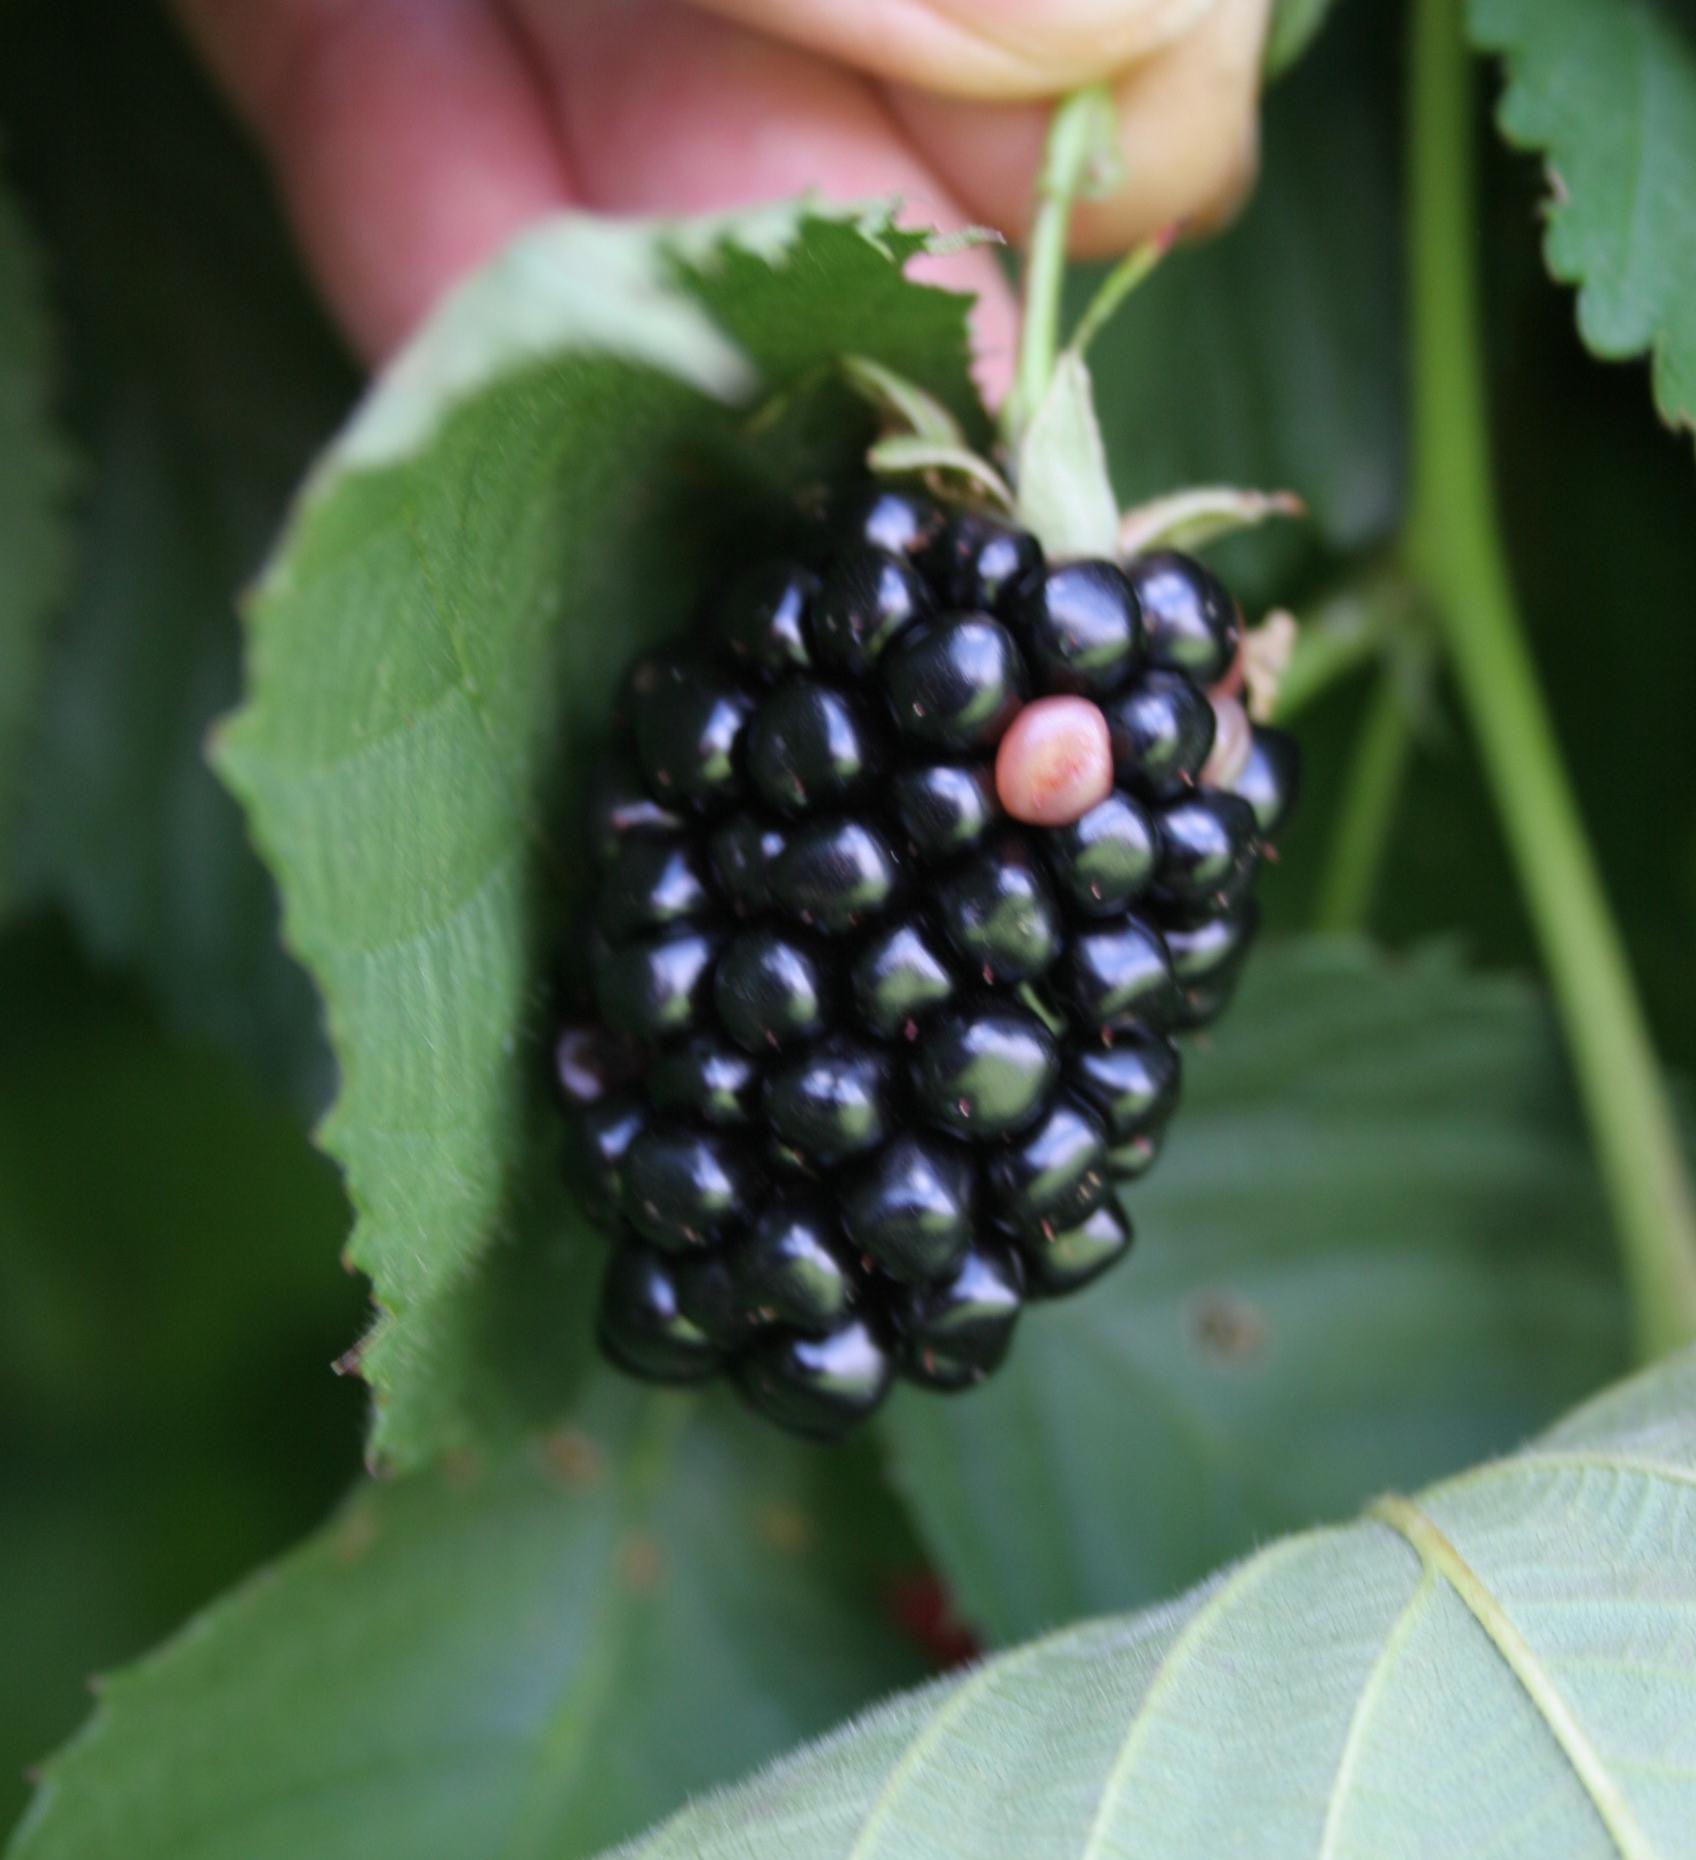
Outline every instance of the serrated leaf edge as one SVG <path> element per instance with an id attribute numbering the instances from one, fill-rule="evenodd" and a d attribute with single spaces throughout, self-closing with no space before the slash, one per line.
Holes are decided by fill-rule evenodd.
<path id="1" fill-rule="evenodd" d="M 1526 90 L 1523 66 L 1528 51 L 1522 37 L 1506 29 L 1494 32 L 1486 29 L 1477 0 L 1468 0 L 1467 33 L 1476 50 L 1500 57 L 1506 78 L 1495 112 L 1496 127 L 1510 147 L 1542 155 L 1549 193 L 1543 209 L 1546 225 L 1542 256 L 1551 278 L 1577 292 L 1577 323 L 1586 349 L 1603 361 L 1625 363 L 1646 356 L 1650 365 L 1655 407 L 1662 420 L 1675 431 L 1696 431 L 1696 402 L 1681 405 L 1672 380 L 1677 371 L 1660 318 L 1646 317 L 1647 327 L 1622 341 L 1604 341 L 1596 331 L 1596 303 L 1602 288 L 1578 254 L 1562 250 L 1562 234 L 1571 203 L 1553 151 L 1553 137 L 1534 94 Z"/>

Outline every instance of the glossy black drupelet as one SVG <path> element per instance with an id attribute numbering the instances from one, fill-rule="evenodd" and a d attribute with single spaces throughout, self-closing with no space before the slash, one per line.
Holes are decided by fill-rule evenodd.
<path id="1" fill-rule="evenodd" d="M 637 1376 L 686 1383 L 724 1372 L 758 1410 L 801 1434 L 833 1438 L 874 1410 L 897 1376 L 940 1391 L 970 1387 L 1001 1364 L 1025 1303 L 1082 1287 L 1132 1244 L 1119 1190 L 1153 1164 L 1180 1091 L 1174 1031 L 1205 1024 L 1227 1001 L 1256 928 L 1253 886 L 1262 851 L 1293 805 L 1299 763 L 1287 736 L 1258 727 L 1228 793 L 1202 782 L 1216 732 L 1208 686 L 1229 673 L 1242 632 L 1237 607 L 1209 571 L 1181 554 L 1048 565 L 1033 538 L 982 512 L 952 512 L 893 487 L 871 487 L 846 507 L 806 561 L 772 560 L 730 583 L 689 641 L 645 655 L 630 677 L 607 762 L 590 795 L 588 844 L 597 874 L 581 960 L 599 1021 L 560 1032 L 552 1068 L 572 1121 L 571 1166 L 593 1215 L 615 1233 L 599 1321 L 606 1352 Z M 1040 830 L 1007 819 L 995 795 L 995 747 L 1023 703 L 1055 692 L 1087 695 L 1108 719 L 1115 790 L 1073 826 Z"/>

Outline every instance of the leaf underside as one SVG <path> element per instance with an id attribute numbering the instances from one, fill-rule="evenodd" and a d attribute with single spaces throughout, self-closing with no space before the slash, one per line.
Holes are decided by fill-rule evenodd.
<path id="1" fill-rule="evenodd" d="M 1470 31 L 1480 48 L 1503 54 L 1508 78 L 1498 117 L 1509 142 L 1544 154 L 1552 192 L 1544 252 L 1554 277 L 1579 288 L 1578 317 L 1582 340 L 1600 357 L 1619 360 L 1650 354 L 1656 405 L 1668 423 L 1685 428 L 1696 422 L 1696 101 L 1696 27 L 1687 8 L 1651 0 L 1470 0 Z"/>
<path id="2" fill-rule="evenodd" d="M 322 1139 L 344 1165 L 359 1221 L 350 1250 L 385 1313 L 362 1358 L 377 1399 L 374 1451 L 405 1464 L 509 1422 L 525 1408 L 514 1325 L 542 1346 L 574 1248 L 589 1245 L 560 1188 L 537 1037 L 570 981 L 570 898 L 578 872 L 568 797 L 601 741 L 618 683 L 640 644 L 683 629 L 698 595 L 754 544 L 792 493 L 849 471 L 870 430 L 833 364 L 847 346 L 919 383 L 977 435 L 983 426 L 968 374 L 964 299 L 904 281 L 901 266 L 924 244 L 876 211 L 835 219 L 805 206 L 677 227 L 566 219 L 537 230 L 460 291 L 379 385 L 315 476 L 252 605 L 249 702 L 225 733 L 218 758 L 283 889 L 287 936 L 322 988 L 344 1085 Z M 828 374 L 848 408 L 823 427 L 781 413 L 786 395 Z"/>
<path id="3" fill-rule="evenodd" d="M 1256 1860 L 1452 1860 L 1485 1854 L 1541 1860 L 1686 1860 L 1696 1849 L 1696 1352 L 1596 1401 L 1521 1455 L 1374 1509 L 1360 1523 L 1281 1540 L 1166 1609 L 1068 1628 L 893 1704 L 624 1850 L 627 1860 L 1025 1860 L 1252 1853 Z"/>

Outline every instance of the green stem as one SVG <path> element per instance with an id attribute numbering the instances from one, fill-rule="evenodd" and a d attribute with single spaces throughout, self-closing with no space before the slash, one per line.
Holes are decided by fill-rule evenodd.
<path id="1" fill-rule="evenodd" d="M 1675 1124 L 1622 947 L 1567 778 L 1518 613 L 1494 506 L 1479 329 L 1471 67 L 1463 36 L 1463 0 L 1415 0 L 1409 109 L 1412 285 L 1413 492 L 1406 548 L 1411 567 L 1435 599 L 1437 622 L 1476 737 L 1546 965 L 1614 1216 L 1643 1354 L 1653 1355 L 1696 1336 L 1696 1210 Z"/>
<path id="2" fill-rule="evenodd" d="M 1403 796 L 1414 744 L 1407 697 L 1394 662 L 1382 670 L 1365 720 L 1362 724 L 1343 790 L 1342 812 L 1336 826 L 1314 916 L 1314 928 L 1331 933 L 1354 933 L 1366 928 L 1387 854 L 1390 835 Z"/>
<path id="3" fill-rule="evenodd" d="M 1159 234 L 1131 251 L 1114 266 L 1100 285 L 1079 320 L 1068 345 L 1071 350 L 1083 354 L 1130 294 L 1149 276 L 1171 249 L 1173 235 L 1169 232 Z"/>
<path id="4" fill-rule="evenodd" d="M 1417 599 L 1400 566 L 1374 570 L 1303 613 L 1293 654 L 1278 683 L 1275 720 L 1283 726 L 1356 672 L 1381 660 L 1400 631 L 1414 622 Z"/>
<path id="5" fill-rule="evenodd" d="M 1059 354 L 1059 324 L 1069 225 L 1074 204 L 1113 144 L 1115 121 L 1111 96 L 1104 86 L 1092 86 L 1073 93 L 1054 110 L 1035 189 L 1035 203 L 1025 262 L 1021 329 L 1014 384 L 1003 412 L 1003 438 L 1013 448 L 1042 400 Z"/>

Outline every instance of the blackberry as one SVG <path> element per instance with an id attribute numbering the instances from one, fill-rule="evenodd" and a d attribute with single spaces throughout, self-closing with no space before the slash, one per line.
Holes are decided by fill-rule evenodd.
<path id="1" fill-rule="evenodd" d="M 617 1247 L 603 1281 L 600 1332 L 603 1347 L 614 1360 L 640 1378 L 670 1383 L 695 1381 L 711 1375 L 723 1365 L 719 1348 L 680 1309 L 677 1262 L 637 1241 L 626 1240 Z"/>
<path id="2" fill-rule="evenodd" d="M 897 1375 L 939 1391 L 965 1389 L 995 1371 L 1026 1303 L 1073 1291 L 1109 1268 L 1132 1244 L 1119 1190 L 1153 1164 L 1181 1089 L 1175 1032 L 1207 1023 L 1229 999 L 1257 925 L 1253 888 L 1265 842 L 1283 826 L 1297 789 L 1297 752 L 1281 732 L 1257 727 L 1227 793 L 1201 784 L 1216 729 L 1207 686 L 1232 671 L 1242 632 L 1237 606 L 1205 567 L 1167 550 L 1128 563 L 1046 560 L 1035 539 L 1000 519 L 872 485 L 842 510 L 801 559 L 764 562 L 724 587 L 687 642 L 643 657 L 628 682 L 616 740 L 590 791 L 586 840 L 595 875 L 584 944 L 597 1021 L 559 1029 L 551 1069 L 572 1126 L 571 1166 L 587 1205 L 616 1234 L 599 1317 L 606 1352 L 638 1376 L 683 1383 L 724 1371 L 756 1409 L 801 1434 L 834 1438 L 875 1410 Z M 1065 825 L 1035 826 L 1009 816 L 997 792 L 996 747 L 1027 702 L 1082 698 L 1100 707 L 1113 762 Z"/>
<path id="3" fill-rule="evenodd" d="M 1103 707 L 1109 727 L 1116 782 L 1133 792 L 1156 799 L 1182 793 L 1194 787 L 1212 749 L 1216 731 L 1216 716 L 1204 690 L 1176 671 L 1155 668 L 1109 699 Z"/>
<path id="4" fill-rule="evenodd" d="M 855 1318 L 815 1336 L 806 1332 L 780 1329 L 766 1330 L 735 1360 L 734 1372 L 739 1388 L 752 1406 L 780 1425 L 806 1436 L 831 1440 L 871 1414 L 886 1396 L 895 1368 L 889 1347 L 880 1330 L 864 1319 Z"/>
<path id="5" fill-rule="evenodd" d="M 949 1392 L 978 1383 L 997 1368 L 1007 1353 L 1024 1300 L 1025 1270 L 1017 1252 L 988 1243 L 970 1248 L 948 1276 L 908 1289 L 895 1308 L 903 1370 L 913 1381 Z"/>
<path id="6" fill-rule="evenodd" d="M 931 1280 L 948 1271 L 970 1245 L 975 1228 L 976 1171 L 970 1150 L 934 1135 L 903 1133 L 875 1156 L 846 1184 L 843 1208 L 846 1229 L 857 1251 L 884 1275 L 903 1282 Z"/>
<path id="7" fill-rule="evenodd" d="M 1267 842 L 1275 839 L 1294 805 L 1299 791 L 1300 765 L 1299 751 L 1288 733 L 1269 727 L 1255 726 L 1251 733 L 1251 744 L 1247 760 L 1235 779 L 1232 790 L 1252 807 L 1260 834 Z"/>
<path id="8" fill-rule="evenodd" d="M 1147 630 L 1149 658 L 1154 665 L 1186 675 L 1204 688 L 1220 680 L 1233 665 L 1241 639 L 1242 626 L 1237 604 L 1217 578 L 1202 564 L 1174 550 L 1149 552 L 1132 563 L 1129 574 Z"/>
<path id="9" fill-rule="evenodd" d="M 782 1325 L 819 1335 L 846 1320 L 859 1302 L 859 1288 L 852 1257 L 836 1221 L 817 1195 L 774 1200 L 761 1211 L 746 1236 L 727 1253 L 730 1283 L 743 1320 L 756 1325 Z"/>
<path id="10" fill-rule="evenodd" d="M 1014 600 L 1012 618 L 1015 629 L 1045 691 L 1105 696 L 1120 690 L 1141 662 L 1145 645 L 1142 603 L 1133 584 L 1117 566 L 1106 562 L 1079 561 L 1062 564 L 1024 582 Z"/>
<path id="11" fill-rule="evenodd" d="M 925 546 L 925 570 L 940 599 L 953 611 L 991 611 L 1016 585 L 1043 568 L 1043 551 L 1034 537 L 998 520 L 970 510 L 951 516 Z"/>

